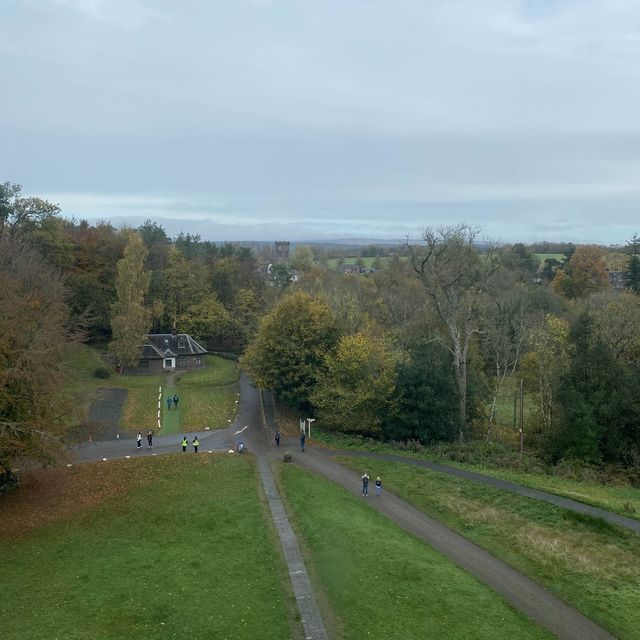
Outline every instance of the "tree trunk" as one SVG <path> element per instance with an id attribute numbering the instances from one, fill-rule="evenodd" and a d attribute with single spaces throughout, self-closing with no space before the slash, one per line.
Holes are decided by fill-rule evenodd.
<path id="1" fill-rule="evenodd" d="M 464 442 L 464 430 L 466 422 L 466 400 L 467 378 L 466 374 L 467 356 L 467 346 L 462 347 L 458 339 L 454 339 L 454 369 L 459 395 L 459 440 Z"/>

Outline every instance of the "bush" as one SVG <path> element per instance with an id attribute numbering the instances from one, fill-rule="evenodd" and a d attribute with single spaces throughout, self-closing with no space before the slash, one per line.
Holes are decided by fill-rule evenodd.
<path id="1" fill-rule="evenodd" d="M 110 370 L 105 367 L 99 367 L 94 370 L 93 375 L 94 377 L 102 379 L 106 379 L 111 377 L 111 374 Z"/>

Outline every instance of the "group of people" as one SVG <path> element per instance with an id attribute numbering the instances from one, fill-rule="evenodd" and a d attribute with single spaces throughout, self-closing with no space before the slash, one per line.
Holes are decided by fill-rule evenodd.
<path id="1" fill-rule="evenodd" d="M 152 430 L 148 430 L 147 436 L 148 448 L 153 448 L 153 434 Z M 138 449 L 142 447 L 142 440 L 143 438 L 141 432 L 139 431 L 136 438 L 137 443 L 137 447 Z"/>
<path id="2" fill-rule="evenodd" d="M 194 448 L 194 452 L 196 453 L 198 452 L 198 448 L 200 444 L 197 435 L 192 439 L 192 444 Z M 187 437 L 183 436 L 181 443 L 183 453 L 184 452 L 186 452 L 189 443 Z"/>
<path id="3" fill-rule="evenodd" d="M 364 497 L 368 497 L 369 476 L 366 471 L 362 476 L 362 494 Z M 381 478 L 378 475 L 375 481 L 376 496 L 381 496 L 382 486 Z"/>
<path id="4" fill-rule="evenodd" d="M 171 411 L 172 407 L 175 407 L 175 410 L 178 410 L 179 397 L 176 393 L 174 396 L 168 396 L 166 400 L 167 404 L 168 411 Z"/>

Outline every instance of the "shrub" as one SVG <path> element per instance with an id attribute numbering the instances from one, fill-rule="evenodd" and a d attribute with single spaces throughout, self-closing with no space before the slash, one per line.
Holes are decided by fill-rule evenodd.
<path id="1" fill-rule="evenodd" d="M 102 379 L 106 379 L 111 377 L 111 372 L 105 367 L 98 367 L 94 370 L 93 375 L 94 377 Z"/>

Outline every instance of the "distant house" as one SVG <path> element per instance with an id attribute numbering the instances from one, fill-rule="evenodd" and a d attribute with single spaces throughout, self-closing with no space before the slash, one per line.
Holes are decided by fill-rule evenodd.
<path id="1" fill-rule="evenodd" d="M 176 334 L 148 334 L 141 352 L 136 371 L 140 373 L 146 372 L 154 374 L 179 370 L 184 370 L 205 367 L 205 356 L 207 352 L 197 341 L 187 334 Z"/>
<path id="2" fill-rule="evenodd" d="M 629 277 L 629 271 L 608 270 L 608 277 L 609 283 L 615 290 L 621 290 L 626 289 Z"/>

